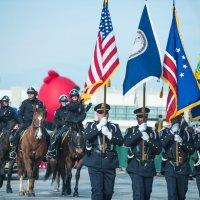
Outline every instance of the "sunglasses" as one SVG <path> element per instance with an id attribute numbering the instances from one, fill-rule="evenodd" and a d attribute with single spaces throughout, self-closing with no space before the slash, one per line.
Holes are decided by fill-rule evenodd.
<path id="1" fill-rule="evenodd" d="M 108 114 L 108 111 L 100 110 L 96 112 L 99 114 L 105 114 L 103 113 Z"/>
<path id="2" fill-rule="evenodd" d="M 137 115 L 137 118 L 143 118 L 143 115 Z M 147 119 L 149 117 L 145 115 L 144 118 Z"/>

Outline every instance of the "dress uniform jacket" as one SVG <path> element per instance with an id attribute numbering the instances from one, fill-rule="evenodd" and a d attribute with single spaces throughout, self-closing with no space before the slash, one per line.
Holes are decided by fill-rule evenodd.
<path id="1" fill-rule="evenodd" d="M 155 156 L 159 154 L 161 151 L 161 144 L 158 135 L 153 131 L 151 127 L 147 127 L 146 131 L 145 131 L 149 136 L 149 141 L 145 141 L 144 144 L 144 149 L 146 156 L 145 160 L 146 160 L 143 164 L 141 163 L 142 155 L 142 134 L 139 129 L 139 126 L 134 126 L 136 127 L 131 127 L 126 130 L 126 133 L 124 138 L 124 142 L 125 146 L 130 147 L 130 149 L 129 153 L 132 157 L 133 158 L 129 158 L 128 163 L 127 170 L 129 173 L 133 173 L 146 177 L 153 177 L 156 173 L 156 171 L 154 161 Z"/>
<path id="2" fill-rule="evenodd" d="M 171 131 L 170 128 L 166 128 L 162 130 L 160 134 L 161 136 L 161 141 L 164 151 L 163 156 L 165 160 L 166 160 L 162 170 L 166 175 L 171 176 L 178 174 L 183 175 L 189 175 L 190 171 L 189 160 L 190 156 L 194 151 L 194 145 L 191 131 L 194 130 L 183 125 L 179 131 L 179 136 L 182 138 L 183 142 L 178 144 L 179 163 L 179 167 L 177 171 L 176 168 L 176 143 L 174 140 L 174 135 Z"/>
<path id="3" fill-rule="evenodd" d="M 88 141 L 91 146 L 91 150 L 87 152 L 87 153 L 84 158 L 83 163 L 85 166 L 90 167 L 102 169 L 114 169 L 118 167 L 119 163 L 117 153 L 115 149 L 115 145 L 117 145 L 121 146 L 123 143 L 123 138 L 120 130 L 118 125 L 110 122 L 107 123 L 108 130 L 112 132 L 112 137 L 110 141 L 107 137 L 105 137 L 106 145 L 106 149 L 105 154 L 104 156 L 101 150 L 102 150 L 102 141 L 103 135 L 101 131 L 98 131 L 97 126 L 95 126 L 99 123 L 95 121 L 93 122 L 88 122 L 86 125 L 85 132 L 84 130 L 85 135 L 85 139 Z"/>

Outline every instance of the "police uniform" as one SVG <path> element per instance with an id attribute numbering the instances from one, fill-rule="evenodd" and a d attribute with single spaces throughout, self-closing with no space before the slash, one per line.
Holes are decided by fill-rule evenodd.
<path id="1" fill-rule="evenodd" d="M 168 197 L 169 200 L 184 199 L 186 198 L 186 193 L 188 189 L 188 179 L 190 172 L 189 160 L 190 156 L 194 151 L 194 146 L 193 142 L 192 133 L 191 133 L 193 129 L 189 128 L 187 122 L 181 117 L 183 116 L 178 116 L 177 118 L 172 124 L 172 126 L 164 129 L 160 132 L 162 146 L 164 151 L 163 153 L 162 172 L 164 175 L 167 183 Z M 178 127 L 176 131 L 173 130 L 173 125 L 174 127 L 177 123 L 179 124 L 179 129 Z M 176 138 L 180 138 L 177 141 L 176 140 L 175 142 Z M 179 122 L 176 121 L 179 119 Z M 177 157 L 178 154 L 178 158 Z M 177 162 L 178 159 L 178 163 Z"/>
<path id="2" fill-rule="evenodd" d="M 74 127 L 75 129 L 79 128 L 77 129 L 83 130 L 83 128 L 82 121 L 85 119 L 86 115 L 85 109 L 83 104 L 82 103 L 82 102 L 77 101 L 75 102 L 71 102 L 65 106 L 61 106 L 56 112 L 54 122 L 57 126 L 57 129 L 55 134 L 52 140 L 51 144 L 47 153 L 47 157 L 50 159 L 52 158 L 56 158 L 59 147 L 61 142 L 61 138 L 63 137 L 63 133 L 67 132 L 69 128 L 70 127 Z M 69 100 L 65 101 L 68 102 L 68 101 Z"/>
<path id="3" fill-rule="evenodd" d="M 43 107 L 44 106 L 42 102 L 35 97 L 32 99 L 27 99 L 23 101 L 19 109 L 18 115 L 19 119 L 20 125 L 19 129 L 15 132 L 15 134 L 10 136 L 9 140 L 11 144 L 11 148 L 10 157 L 11 159 L 15 158 L 16 154 L 16 152 L 20 138 L 22 132 L 28 128 L 31 125 L 33 117 L 34 112 L 33 107 L 34 106 L 39 106 Z M 46 136 L 47 141 L 47 145 L 48 145 L 50 140 L 50 137 L 44 128 L 43 130 Z"/>
<path id="4" fill-rule="evenodd" d="M 116 145 L 122 146 L 123 142 L 123 138 L 120 129 L 118 125 L 110 122 L 108 122 L 100 129 L 98 129 L 98 125 L 102 122 L 95 121 L 93 122 L 88 122 L 84 131 L 85 135 L 85 139 L 87 140 L 87 152 L 83 160 L 83 164 L 88 167 L 88 171 L 89 173 L 92 190 L 91 199 L 94 200 L 110 200 L 114 192 L 114 185 L 116 174 L 116 169 L 119 165 L 118 157 L 115 148 Z M 105 152 L 103 152 L 103 127 L 109 132 L 110 136 L 105 136 Z M 98 104 L 94 109 L 96 112 L 104 110 L 104 104 Z M 106 108 L 107 112 L 111 107 L 106 103 Z"/>
<path id="5" fill-rule="evenodd" d="M 196 179 L 196 182 L 199 193 L 199 198 L 200 196 L 200 128 L 199 126 L 197 130 L 197 127 L 193 128 L 195 129 L 193 139 L 194 137 L 194 147 L 196 151 L 197 155 L 197 157 L 196 157 L 194 166 L 193 171 L 193 175 Z"/>
<path id="6" fill-rule="evenodd" d="M 141 131 L 139 125 L 135 126 L 134 126 L 127 129 L 125 134 L 124 141 L 125 146 L 129 147 L 129 149 L 127 171 L 132 181 L 133 199 L 136 200 L 146 200 L 150 199 L 150 197 L 152 190 L 153 177 L 156 175 L 156 171 L 154 161 L 155 156 L 159 154 L 161 151 L 161 144 L 158 136 L 152 128 L 147 126 L 145 130 Z M 142 115 L 143 115 L 143 108 L 139 108 L 134 111 L 134 112 L 137 116 Z M 148 136 L 147 135 L 148 140 L 142 140 L 143 134 L 144 131 Z M 145 114 L 147 118 L 147 114 L 151 111 L 147 108 L 145 108 Z M 144 156 L 141 155 L 143 154 Z"/>
<path id="7" fill-rule="evenodd" d="M 0 109 L 0 131 L 2 131 L 2 129 L 9 130 L 11 130 L 12 129 L 14 125 L 19 123 L 19 120 L 16 112 L 12 107 L 8 106 L 2 106 Z"/>

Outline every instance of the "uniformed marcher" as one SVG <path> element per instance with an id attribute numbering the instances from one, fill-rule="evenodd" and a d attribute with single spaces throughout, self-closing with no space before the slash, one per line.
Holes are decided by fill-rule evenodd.
<path id="1" fill-rule="evenodd" d="M 4 130 L 3 129 L 7 131 L 11 131 L 14 127 L 14 126 L 19 124 L 19 120 L 16 112 L 13 108 L 9 106 L 10 98 L 7 96 L 3 96 L 1 100 L 2 104 L 1 108 L 0 109 L 0 131 Z"/>
<path id="2" fill-rule="evenodd" d="M 108 111 L 110 110 L 110 106 L 107 103 L 105 108 L 104 103 L 101 103 L 94 107 L 97 115 L 97 121 L 89 122 L 86 124 L 85 133 L 85 138 L 87 141 L 87 152 L 83 160 L 83 164 L 88 167 L 88 173 L 89 173 L 92 191 L 91 198 L 93 200 L 111 200 L 114 192 L 114 185 L 116 174 L 116 169 L 119 165 L 118 157 L 115 148 L 116 145 L 122 146 L 123 142 L 123 138 L 120 129 L 118 125 L 108 121 Z M 105 146 L 103 140 L 103 139 L 105 136 Z"/>
<path id="3" fill-rule="evenodd" d="M 194 131 L 194 137 L 193 135 L 194 142 L 194 146 L 196 151 L 196 155 L 193 171 L 193 175 L 196 179 L 196 182 L 199 193 L 199 199 L 200 197 L 200 126 L 199 122 L 196 122 L 194 126 L 193 125 Z"/>
<path id="4" fill-rule="evenodd" d="M 139 108 L 133 111 L 135 112 L 138 124 L 137 126 L 133 126 L 127 129 L 125 134 L 124 141 L 125 146 L 129 147 L 127 171 L 132 181 L 133 200 L 149 200 L 152 190 L 153 177 L 156 175 L 156 171 L 154 161 L 155 156 L 161 152 L 161 144 L 158 136 L 155 132 L 151 127 L 147 126 L 147 122 L 148 114 L 151 110 L 148 108 Z"/>
<path id="5" fill-rule="evenodd" d="M 20 139 L 21 133 L 25 130 L 31 125 L 34 112 L 33 107 L 34 106 L 39 106 L 43 107 L 43 103 L 39 100 L 37 98 L 37 92 L 33 87 L 29 87 L 27 90 L 28 99 L 24 100 L 21 105 L 19 109 L 18 118 L 19 116 L 20 125 L 19 129 L 15 132 L 14 137 L 12 134 L 10 138 L 11 149 L 10 154 L 10 158 L 13 159 L 16 157 L 16 153 L 18 145 Z M 49 137 L 48 133 L 47 135 L 46 133 L 47 137 Z M 46 139 L 49 140 L 49 138 Z"/>
<path id="6" fill-rule="evenodd" d="M 182 114 L 180 114 L 171 120 L 171 126 L 164 129 L 160 132 L 161 140 L 163 151 L 162 173 L 164 174 L 167 184 L 168 196 L 168 200 L 175 200 L 179 199 L 182 200 L 186 199 L 186 193 L 188 189 L 188 180 L 190 172 L 190 168 L 189 163 L 190 156 L 194 151 L 194 147 L 192 135 L 193 133 L 193 128 L 189 127 Z"/>

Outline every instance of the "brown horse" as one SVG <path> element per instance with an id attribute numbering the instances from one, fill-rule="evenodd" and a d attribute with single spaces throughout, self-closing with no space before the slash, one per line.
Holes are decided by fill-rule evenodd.
<path id="1" fill-rule="evenodd" d="M 43 127 L 45 116 L 45 112 L 44 108 L 42 108 L 34 107 L 34 113 L 32 123 L 30 127 L 26 130 L 24 132 L 21 138 L 19 146 L 17 155 L 18 173 L 20 178 L 19 195 L 21 196 L 26 194 L 26 191 L 28 196 L 35 196 L 34 187 L 34 183 L 38 176 L 39 169 L 39 165 L 45 155 L 47 151 L 47 145 L 46 140 L 45 131 Z M 23 184 L 23 179 L 27 174 L 28 180 L 27 191 L 24 189 Z"/>
<path id="2" fill-rule="evenodd" d="M 72 169 L 76 167 L 76 176 L 75 174 L 76 181 L 73 196 L 79 196 L 78 189 L 78 183 L 80 176 L 80 171 L 82 167 L 82 159 L 84 155 L 85 151 L 85 141 L 83 131 L 75 129 L 70 128 L 68 132 L 65 135 L 61 143 L 61 150 L 59 153 L 57 161 L 53 159 L 49 161 L 45 177 L 46 180 L 50 175 L 52 171 L 53 175 L 52 183 L 53 181 L 61 176 L 63 184 L 62 187 L 62 195 L 66 196 L 71 194 L 71 187 Z"/>
<path id="3" fill-rule="evenodd" d="M 12 171 L 15 160 L 10 161 L 9 158 L 10 145 L 9 140 L 10 135 L 17 129 L 16 123 L 13 119 L 12 121 L 9 121 L 6 128 L 3 129 L 0 133 L 0 188 L 1 188 L 3 184 L 3 180 L 5 175 L 4 172 L 6 170 L 4 170 L 6 162 L 9 162 L 9 165 L 7 177 L 7 184 L 6 189 L 7 187 L 7 193 L 12 193 L 12 189 L 10 183 L 11 178 L 12 174 Z"/>

